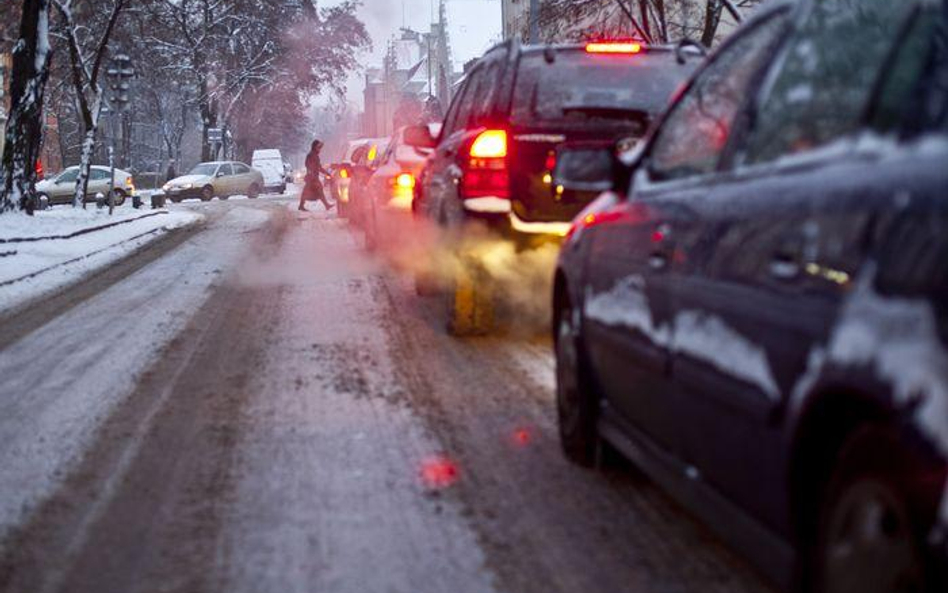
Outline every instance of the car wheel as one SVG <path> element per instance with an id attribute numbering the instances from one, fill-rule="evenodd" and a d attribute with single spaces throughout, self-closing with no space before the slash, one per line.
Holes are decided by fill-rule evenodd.
<path id="1" fill-rule="evenodd" d="M 891 430 L 873 427 L 861 430 L 844 445 L 821 508 L 815 550 L 813 582 L 809 588 L 817 593 L 883 593 L 927 591 L 923 558 L 920 551 L 920 536 L 913 520 L 919 513 L 910 508 L 904 489 L 913 464 L 901 450 L 898 440 Z"/>
<path id="2" fill-rule="evenodd" d="M 449 334 L 458 337 L 485 335 L 493 329 L 493 290 L 492 283 L 487 272 L 475 262 L 463 262 L 457 266 L 458 268 L 446 287 L 445 294 L 447 310 L 446 328 Z"/>
<path id="3" fill-rule="evenodd" d="M 113 189 L 113 204 L 116 206 L 120 206 L 124 204 L 126 199 L 126 195 L 124 191 L 120 189 Z"/>
<path id="4" fill-rule="evenodd" d="M 259 197 L 260 193 L 260 187 L 256 184 L 252 184 L 248 190 L 247 195 L 249 199 L 255 199 Z"/>
<path id="5" fill-rule="evenodd" d="M 52 206 L 52 202 L 48 194 L 44 193 L 37 194 L 37 203 L 40 204 L 39 208 L 42 209 L 48 208 Z M 41 205 L 45 203 L 45 206 Z"/>
<path id="6" fill-rule="evenodd" d="M 223 201 L 227 201 L 232 196 L 226 195 L 221 195 L 220 197 L 219 195 L 219 200 Z"/>
<path id="7" fill-rule="evenodd" d="M 559 433 L 563 451 L 568 459 L 584 467 L 590 467 L 595 464 L 597 449 L 600 440 L 596 427 L 598 408 L 598 397 L 590 384 L 576 311 L 571 306 L 565 306 L 556 314 L 556 393 Z"/>
<path id="8" fill-rule="evenodd" d="M 201 191 L 201 200 L 207 202 L 211 201 L 214 196 L 214 191 L 212 186 L 204 186 Z"/>
<path id="9" fill-rule="evenodd" d="M 279 191 L 280 195 L 282 195 L 286 193 L 287 187 L 285 184 L 280 186 Z"/>

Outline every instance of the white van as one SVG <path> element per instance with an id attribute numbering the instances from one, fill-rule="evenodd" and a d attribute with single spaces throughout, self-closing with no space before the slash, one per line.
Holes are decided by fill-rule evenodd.
<path id="1" fill-rule="evenodd" d="M 263 174 L 265 187 L 266 191 L 277 191 L 281 194 L 285 193 L 286 189 L 286 180 L 284 168 L 284 160 L 279 149 L 264 149 L 254 151 L 252 158 L 252 166 Z"/>

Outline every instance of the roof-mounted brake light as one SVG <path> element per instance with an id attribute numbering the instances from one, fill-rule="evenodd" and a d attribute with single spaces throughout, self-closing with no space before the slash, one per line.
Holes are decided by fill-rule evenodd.
<path id="1" fill-rule="evenodd" d="M 643 47 L 641 43 L 633 42 L 611 42 L 607 43 L 587 43 L 585 52 L 593 54 L 628 54 L 626 55 L 638 54 L 643 51 Z"/>

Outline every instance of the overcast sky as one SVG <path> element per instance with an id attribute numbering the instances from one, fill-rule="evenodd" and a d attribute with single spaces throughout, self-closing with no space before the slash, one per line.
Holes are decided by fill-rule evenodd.
<path id="1" fill-rule="evenodd" d="M 500 0 L 447 0 L 450 41 L 454 59 L 459 69 L 463 63 L 472 58 L 480 55 L 501 37 L 501 15 Z M 404 24 L 413 29 L 424 32 L 429 30 L 433 10 L 436 19 L 438 0 L 364 0 L 359 15 L 366 24 L 373 41 L 373 52 L 362 59 L 364 66 L 373 67 L 380 66 L 388 41 Z M 350 100 L 361 106 L 362 100 L 363 78 L 361 73 L 350 80 L 348 96 Z M 333 5 L 338 0 L 323 0 L 322 5 Z"/>

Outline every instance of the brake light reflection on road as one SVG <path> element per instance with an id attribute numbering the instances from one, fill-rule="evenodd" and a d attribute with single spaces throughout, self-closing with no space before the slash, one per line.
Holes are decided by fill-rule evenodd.
<path id="1" fill-rule="evenodd" d="M 455 461 L 443 455 L 438 455 L 426 459 L 422 462 L 420 472 L 423 484 L 427 489 L 443 489 L 451 486 L 456 483 L 460 476 L 459 468 Z"/>

